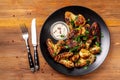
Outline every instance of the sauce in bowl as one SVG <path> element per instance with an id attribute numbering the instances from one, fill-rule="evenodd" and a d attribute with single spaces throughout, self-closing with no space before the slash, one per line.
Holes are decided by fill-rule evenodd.
<path id="1" fill-rule="evenodd" d="M 66 39 L 69 31 L 69 26 L 68 28 L 67 24 L 62 21 L 58 21 L 54 23 L 53 23 L 50 29 L 50 32 L 53 38 L 57 40 L 62 40 Z"/>

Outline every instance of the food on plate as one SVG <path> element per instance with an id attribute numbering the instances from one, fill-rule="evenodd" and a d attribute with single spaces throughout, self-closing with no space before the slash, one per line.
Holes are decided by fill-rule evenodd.
<path id="1" fill-rule="evenodd" d="M 63 65 L 68 68 L 81 67 L 79 68 L 90 65 L 96 60 L 96 54 L 100 53 L 101 51 L 101 32 L 99 24 L 96 22 L 91 23 L 93 24 L 89 24 L 86 18 L 81 14 L 75 15 L 74 13 L 67 11 L 65 13 L 65 22 L 70 31 L 69 31 L 65 40 L 61 40 L 61 39 L 59 40 L 55 43 L 52 42 L 52 39 L 48 38 L 46 42 L 49 53 L 54 60 L 55 61 Z"/>

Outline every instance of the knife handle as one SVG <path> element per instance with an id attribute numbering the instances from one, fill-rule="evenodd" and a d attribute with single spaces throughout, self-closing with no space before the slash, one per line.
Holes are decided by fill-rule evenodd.
<path id="1" fill-rule="evenodd" d="M 35 69 L 38 70 L 39 70 L 39 59 L 38 55 L 37 48 L 38 47 L 34 46 L 34 59 Z"/>
<path id="2" fill-rule="evenodd" d="M 31 54 L 29 45 L 27 45 L 27 49 L 28 55 L 29 65 L 32 72 L 34 72 L 35 71 L 34 66 L 34 64 L 33 59 Z"/>

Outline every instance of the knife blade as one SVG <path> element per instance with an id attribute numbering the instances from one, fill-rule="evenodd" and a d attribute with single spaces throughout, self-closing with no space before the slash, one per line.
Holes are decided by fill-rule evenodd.
<path id="1" fill-rule="evenodd" d="M 32 44 L 34 48 L 34 61 L 35 69 L 38 70 L 39 70 L 39 59 L 37 49 L 37 41 L 36 28 L 36 19 L 34 17 L 32 20 L 31 26 L 31 30 L 32 40 Z"/>
<path id="2" fill-rule="evenodd" d="M 31 28 L 32 38 L 32 42 L 33 46 L 37 46 L 37 39 L 36 35 L 37 37 L 36 32 L 36 19 L 34 17 L 32 20 Z"/>

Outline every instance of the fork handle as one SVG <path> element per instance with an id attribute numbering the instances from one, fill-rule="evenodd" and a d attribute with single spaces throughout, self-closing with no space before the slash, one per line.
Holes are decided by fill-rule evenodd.
<path id="1" fill-rule="evenodd" d="M 38 70 L 39 70 L 39 59 L 37 50 L 37 46 L 34 46 L 34 59 L 35 69 Z"/>
<path id="2" fill-rule="evenodd" d="M 29 45 L 27 45 L 27 49 L 28 55 L 29 65 L 32 72 L 34 72 L 35 71 L 34 66 L 33 59 L 31 54 Z"/>

